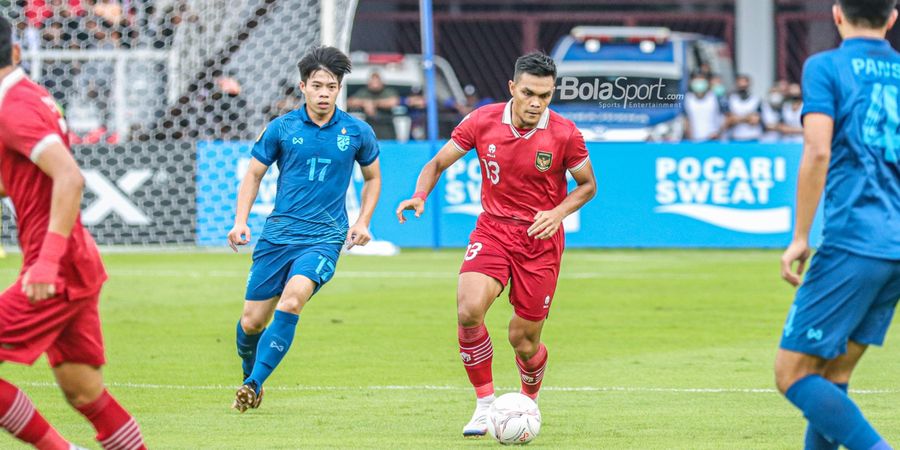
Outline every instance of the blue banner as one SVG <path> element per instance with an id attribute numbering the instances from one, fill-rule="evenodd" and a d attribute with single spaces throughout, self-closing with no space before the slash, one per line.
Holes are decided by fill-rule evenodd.
<path id="1" fill-rule="evenodd" d="M 785 247 L 791 239 L 797 175 L 802 148 L 800 144 L 620 144 L 592 143 L 588 145 L 598 182 L 597 197 L 565 221 L 567 247 Z M 399 225 L 394 213 L 399 202 L 411 196 L 419 171 L 429 159 L 429 146 L 424 143 L 381 143 L 383 190 L 371 227 L 376 239 L 389 241 L 401 247 L 432 247 L 435 242 L 434 220 L 439 220 L 440 244 L 447 247 L 464 247 L 481 209 L 480 198 L 481 176 L 480 165 L 473 151 L 448 169 L 428 201 L 424 216 Z M 249 161 L 250 143 L 207 142 L 198 144 L 198 225 L 197 236 L 200 245 L 224 245 L 225 237 L 233 222 L 237 188 Z M 273 167 L 264 179 L 249 222 L 251 228 L 257 235 L 274 203 L 277 169 Z M 363 179 L 357 170 L 347 196 L 350 219 L 354 218 Z M 818 221 L 812 236 L 820 236 L 821 230 Z"/>

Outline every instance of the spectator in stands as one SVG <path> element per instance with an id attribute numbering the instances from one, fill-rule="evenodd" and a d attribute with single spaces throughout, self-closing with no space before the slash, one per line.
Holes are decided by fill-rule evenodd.
<path id="1" fill-rule="evenodd" d="M 720 75 L 714 74 L 709 77 L 710 83 L 710 88 L 712 92 L 716 97 L 718 101 L 723 114 L 727 114 L 728 110 L 728 89 Z"/>
<path id="2" fill-rule="evenodd" d="M 125 18 L 122 6 L 117 0 L 97 0 L 97 3 L 93 6 L 92 11 L 93 14 L 101 18 L 107 22 L 114 25 L 122 24 Z"/>
<path id="3" fill-rule="evenodd" d="M 762 105 L 761 110 L 761 118 L 765 132 L 762 140 L 766 142 L 771 142 L 779 140 L 781 136 L 780 130 L 782 121 L 781 110 L 784 103 L 784 94 L 777 84 L 769 89 L 766 100 Z"/>
<path id="4" fill-rule="evenodd" d="M 800 84 L 794 83 L 789 85 L 785 100 L 781 110 L 781 124 L 780 131 L 785 141 L 799 142 L 803 140 L 803 131 L 801 114 L 803 105 L 802 96 L 802 90 Z"/>
<path id="5" fill-rule="evenodd" d="M 417 140 L 422 140 L 426 138 L 427 117 L 426 110 L 426 100 L 423 94 L 421 86 L 413 86 L 407 96 L 401 98 L 401 105 L 406 107 L 406 112 L 410 119 L 410 139 Z M 400 140 L 404 139 L 401 135 Z"/>
<path id="6" fill-rule="evenodd" d="M 215 139 L 230 140 L 240 139 L 246 134 L 247 126 L 243 116 L 248 105 L 245 98 L 241 96 L 242 88 L 238 80 L 230 75 L 216 77 L 215 87 L 204 107 L 208 119 L 207 136 Z"/>
<path id="7" fill-rule="evenodd" d="M 381 76 L 378 72 L 373 71 L 368 80 L 366 87 L 359 89 L 349 97 L 347 102 L 348 110 L 362 111 L 365 115 L 365 120 L 373 129 L 380 139 L 394 139 L 396 135 L 393 123 L 393 109 L 400 105 L 400 98 L 396 90 L 385 86 Z"/>
<path id="8" fill-rule="evenodd" d="M 67 47 L 68 43 L 64 38 L 64 28 L 62 22 L 51 22 L 46 26 L 44 27 L 41 36 L 44 48 L 53 49 L 62 49 Z"/>
<path id="9" fill-rule="evenodd" d="M 740 75 L 736 78 L 735 87 L 735 92 L 729 96 L 726 124 L 728 128 L 730 140 L 738 142 L 749 142 L 758 141 L 762 138 L 763 132 L 761 117 L 762 100 L 751 93 L 751 78 L 747 75 Z"/>
<path id="10" fill-rule="evenodd" d="M 489 97 L 482 98 L 478 93 L 474 85 L 469 84 L 464 87 L 465 103 L 461 104 L 457 104 L 451 99 L 450 101 L 460 115 L 460 119 L 474 110 L 488 104 L 494 103 L 494 99 Z"/>
<path id="11" fill-rule="evenodd" d="M 283 80 L 281 84 L 286 86 L 283 93 L 283 96 L 274 102 L 271 106 L 266 108 L 263 112 L 268 118 L 268 121 L 271 121 L 278 117 L 296 109 L 302 102 L 301 96 L 298 91 L 296 86 L 287 80 Z"/>
<path id="12" fill-rule="evenodd" d="M 698 142 L 720 139 L 723 121 L 723 115 L 716 97 L 710 90 L 709 78 L 704 74 L 699 72 L 691 76 L 690 91 L 685 97 L 685 139 Z"/>

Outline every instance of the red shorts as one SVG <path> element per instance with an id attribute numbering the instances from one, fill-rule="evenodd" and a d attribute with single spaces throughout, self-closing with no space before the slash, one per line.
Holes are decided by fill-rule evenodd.
<path id="1" fill-rule="evenodd" d="M 80 363 L 101 367 L 105 362 L 104 351 L 98 309 L 99 295 L 71 302 L 63 295 L 32 304 L 21 291 L 21 285 L 18 281 L 0 295 L 0 360 L 32 365 L 42 353 L 46 353 L 51 366 L 55 367 L 65 362 Z"/>
<path id="2" fill-rule="evenodd" d="M 514 220 L 497 218 L 484 213 L 479 216 L 475 230 L 470 234 L 469 243 L 460 273 L 471 272 L 482 273 L 498 280 L 505 287 L 511 279 L 509 298 L 516 315 L 530 321 L 540 321 L 547 318 L 557 284 L 564 245 L 564 233 L 562 226 L 552 238 L 545 240 L 539 240 L 526 234 L 530 224 Z"/>

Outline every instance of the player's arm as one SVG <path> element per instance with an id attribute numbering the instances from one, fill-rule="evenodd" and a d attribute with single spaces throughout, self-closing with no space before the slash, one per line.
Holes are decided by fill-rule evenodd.
<path id="1" fill-rule="evenodd" d="M 24 275 L 22 283 L 23 291 L 31 301 L 40 301 L 55 296 L 55 283 L 59 269 L 59 263 L 66 251 L 69 236 L 79 214 L 84 185 L 84 179 L 74 158 L 62 142 L 58 140 L 44 145 L 40 150 L 35 163 L 53 181 L 49 226 L 37 260 Z"/>
<path id="2" fill-rule="evenodd" d="M 442 173 L 457 161 L 463 157 L 465 153 L 460 150 L 453 140 L 449 140 L 441 149 L 436 156 L 429 161 L 422 169 L 417 180 L 415 191 L 413 197 L 400 203 L 396 211 L 396 216 L 402 225 L 406 220 L 402 211 L 411 210 L 415 211 L 415 217 L 420 217 L 424 211 L 425 200 L 437 183 Z"/>
<path id="3" fill-rule="evenodd" d="M 364 181 L 361 193 L 360 209 L 359 216 L 355 224 L 348 229 L 347 246 L 348 250 L 355 245 L 365 246 L 371 239 L 371 234 L 369 231 L 369 225 L 379 197 L 381 189 L 381 178 L 380 163 L 378 159 L 366 166 L 360 166 Z"/>
<path id="4" fill-rule="evenodd" d="M 578 210 L 594 197 L 597 189 L 595 176 L 590 159 L 584 161 L 584 165 L 577 170 L 570 171 L 577 185 L 558 206 L 549 211 L 540 211 L 534 216 L 534 223 L 528 228 L 528 235 L 540 239 L 549 239 L 556 233 L 566 217 Z"/>
<path id="5" fill-rule="evenodd" d="M 258 193 L 259 187 L 268 167 L 253 156 L 250 161 L 247 171 L 241 182 L 238 193 L 236 214 L 233 228 L 228 234 L 228 243 L 235 252 L 239 251 L 236 246 L 249 244 L 251 237 L 251 231 L 247 223 L 252 205 L 255 201 Z"/>
<path id="6" fill-rule="evenodd" d="M 792 242 L 783 255 L 781 261 L 781 274 L 786 281 L 794 286 L 801 284 L 801 277 L 810 254 L 809 241 L 809 234 L 824 188 L 831 155 L 831 148 L 834 126 L 834 119 L 828 115 L 820 113 L 812 113 L 804 116 L 804 149 L 799 172 L 794 234 Z M 792 267 L 794 262 L 798 263 L 795 271 Z"/>

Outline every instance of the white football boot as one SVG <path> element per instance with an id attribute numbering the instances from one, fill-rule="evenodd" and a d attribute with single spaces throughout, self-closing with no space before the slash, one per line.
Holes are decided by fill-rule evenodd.
<path id="1" fill-rule="evenodd" d="M 491 405 L 495 399 L 494 394 L 486 397 L 477 399 L 475 410 L 470 421 L 463 427 L 463 437 L 479 437 L 484 436 L 487 432 L 487 427 L 488 413 Z"/>

